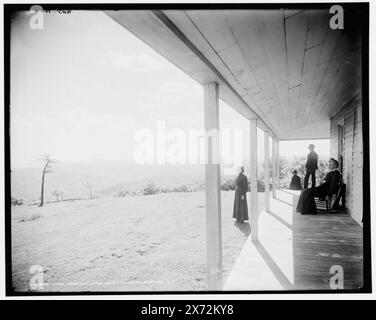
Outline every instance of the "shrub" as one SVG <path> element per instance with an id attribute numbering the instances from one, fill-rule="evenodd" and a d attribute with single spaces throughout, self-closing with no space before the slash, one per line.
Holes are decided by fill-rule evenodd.
<path id="1" fill-rule="evenodd" d="M 157 185 L 151 182 L 144 187 L 144 188 L 142 192 L 143 195 L 151 195 L 155 194 L 160 193 L 160 188 L 157 187 Z"/>
<path id="2" fill-rule="evenodd" d="M 225 178 L 221 183 L 221 189 L 222 191 L 226 191 L 235 190 L 236 188 L 236 178 Z"/>
<path id="3" fill-rule="evenodd" d="M 167 193 L 171 192 L 169 188 L 167 187 L 160 187 L 160 192 L 163 193 Z"/>
<path id="4" fill-rule="evenodd" d="M 14 206 L 19 206 L 24 204 L 24 200 L 23 199 L 19 199 L 12 197 L 11 200 L 11 205 Z"/>
<path id="5" fill-rule="evenodd" d="M 194 191 L 204 191 L 205 189 L 205 183 L 203 182 L 196 182 L 194 185 Z"/>
<path id="6" fill-rule="evenodd" d="M 297 170 L 297 174 L 301 179 L 303 184 L 304 179 L 306 170 L 305 167 L 306 160 L 306 156 L 301 156 L 299 157 L 295 157 L 291 159 L 284 158 L 280 158 L 280 186 L 283 188 L 288 188 L 290 184 L 293 170 Z M 316 172 L 316 184 L 319 185 L 323 180 L 326 174 L 328 166 L 328 158 L 319 158 L 318 166 L 318 170 Z"/>
<path id="7" fill-rule="evenodd" d="M 265 190 L 265 185 L 263 180 L 258 179 L 257 182 L 257 192 L 264 192 Z M 248 178 L 248 191 L 251 191 L 251 188 L 250 181 Z"/>
<path id="8" fill-rule="evenodd" d="M 221 190 L 224 191 L 231 191 L 236 189 L 236 178 L 226 178 L 228 179 L 224 179 L 221 184 Z M 257 191 L 259 192 L 263 192 L 265 191 L 265 187 L 264 182 L 265 181 L 257 179 Z M 248 191 L 251 191 L 250 182 L 249 177 L 248 180 Z"/>
<path id="9" fill-rule="evenodd" d="M 113 196 L 117 197 L 127 197 L 132 195 L 130 191 L 126 190 L 120 190 L 122 191 L 118 191 L 118 193 Z"/>
<path id="10" fill-rule="evenodd" d="M 189 185 L 183 184 L 175 186 L 172 188 L 172 192 L 192 192 L 192 189 L 187 186 Z"/>

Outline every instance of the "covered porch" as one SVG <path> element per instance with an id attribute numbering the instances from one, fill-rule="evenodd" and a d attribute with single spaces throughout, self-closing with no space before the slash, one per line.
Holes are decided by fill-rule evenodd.
<path id="1" fill-rule="evenodd" d="M 335 213 L 320 213 L 316 215 L 302 215 L 295 212 L 293 205 L 296 201 L 299 191 L 280 189 L 271 201 L 269 213 L 264 210 L 259 217 L 259 238 L 256 242 L 249 239 L 245 244 L 229 276 L 225 282 L 224 289 L 229 291 L 254 290 L 305 290 L 309 288 L 313 290 L 322 290 L 335 289 L 338 283 L 330 280 L 335 274 L 335 266 L 340 266 L 343 270 L 343 290 L 355 290 L 361 288 L 363 284 L 363 236 L 362 229 L 345 211 L 339 211 Z"/>
<path id="2" fill-rule="evenodd" d="M 361 108 L 361 39 L 359 31 L 360 25 L 353 21 L 346 20 L 347 29 L 332 29 L 329 24 L 332 14 L 328 9 L 297 10 L 285 8 L 266 10 L 127 10 L 105 12 L 112 18 L 204 86 L 204 122 L 206 131 L 219 130 L 219 98 L 224 101 L 249 121 L 250 165 L 246 170 L 249 174 L 250 184 L 249 210 L 250 214 L 251 234 L 227 281 L 223 279 L 222 256 L 221 194 L 220 189 L 221 165 L 210 160 L 219 158 L 219 151 L 207 144 L 209 162 L 205 164 L 207 246 L 207 268 L 208 290 L 248 290 L 325 289 L 329 290 L 330 266 L 338 264 L 344 268 L 345 288 L 357 289 L 362 283 L 362 229 L 349 215 L 319 215 L 314 217 L 302 216 L 294 212 L 295 195 L 279 189 L 279 142 L 285 140 L 320 139 L 333 139 L 331 154 L 339 156 L 340 152 L 335 140 L 337 128 L 332 126 L 331 119 L 344 110 L 347 105 L 356 99 L 357 109 Z M 257 160 L 257 128 L 264 131 L 264 154 L 265 164 L 270 162 L 272 170 L 265 170 L 265 208 L 259 216 L 257 184 L 258 171 Z M 355 20 L 359 18 L 354 11 Z M 356 140 L 353 133 L 352 143 Z"/>

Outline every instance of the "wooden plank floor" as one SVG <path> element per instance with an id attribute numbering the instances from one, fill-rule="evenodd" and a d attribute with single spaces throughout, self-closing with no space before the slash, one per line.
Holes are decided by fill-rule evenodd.
<path id="1" fill-rule="evenodd" d="M 331 266 L 339 266 L 343 268 L 344 282 L 343 280 L 344 289 L 359 289 L 363 283 L 363 236 L 362 229 L 347 213 L 320 213 L 316 215 L 302 215 L 293 210 L 293 202 L 297 200 L 298 192 L 286 190 L 278 190 L 276 199 L 271 199 L 271 209 L 269 213 L 263 211 L 259 217 L 259 242 L 255 243 L 248 239 L 231 272 L 225 283 L 224 290 L 331 290 L 330 278 L 334 275 L 330 273 Z"/>

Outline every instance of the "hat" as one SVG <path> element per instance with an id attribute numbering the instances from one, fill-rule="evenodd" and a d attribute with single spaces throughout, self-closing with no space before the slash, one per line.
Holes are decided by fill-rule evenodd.
<path id="1" fill-rule="evenodd" d="M 313 144 L 309 144 L 308 149 L 315 148 L 315 145 Z"/>
<path id="2" fill-rule="evenodd" d="M 297 174 L 297 170 L 294 170 L 291 172 Z"/>
<path id="3" fill-rule="evenodd" d="M 331 159 L 328 161 L 333 161 L 337 169 L 339 166 L 339 164 L 337 160 L 333 158 L 329 158 Z"/>

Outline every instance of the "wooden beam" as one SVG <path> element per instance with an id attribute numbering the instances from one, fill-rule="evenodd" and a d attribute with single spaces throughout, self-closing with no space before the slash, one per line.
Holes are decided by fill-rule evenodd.
<path id="1" fill-rule="evenodd" d="M 196 30 L 196 28 L 188 18 L 188 13 L 182 10 L 120 10 L 116 11 L 112 10 L 106 10 L 105 13 L 111 18 L 125 28 L 195 80 L 204 85 L 205 83 L 214 82 L 218 83 L 221 87 L 220 94 L 220 98 L 228 104 L 236 111 L 246 118 L 259 118 L 258 125 L 263 130 L 268 130 L 278 135 L 274 128 L 270 127 L 266 122 L 266 117 L 258 114 L 244 97 L 244 93 L 234 76 L 230 77 L 228 75 L 232 70 L 226 70 L 227 66 L 218 58 L 215 48 L 211 48 L 201 33 L 201 30 Z"/>
<path id="2" fill-rule="evenodd" d="M 327 139 L 326 140 L 330 139 L 330 136 L 322 136 L 324 137 L 316 138 L 307 137 L 299 138 L 294 138 L 296 137 L 292 138 L 284 139 L 280 139 L 280 141 L 293 141 L 310 140 L 323 140 Z"/>
<path id="3" fill-rule="evenodd" d="M 254 106 L 245 101 L 243 95 L 234 88 L 234 83 L 238 82 L 237 77 L 230 82 L 223 74 L 202 51 L 201 45 L 199 49 L 192 40 L 194 40 L 186 36 L 184 32 L 170 19 L 172 12 L 159 10 L 152 10 L 153 14 L 176 36 L 178 40 L 182 43 L 210 69 L 215 75 L 215 80 L 209 80 L 217 82 L 221 85 L 227 87 L 231 97 L 241 102 L 239 109 L 232 105 L 235 110 L 241 113 L 244 117 L 249 118 L 257 117 L 259 120 L 259 126 L 264 127 L 275 135 L 274 128 L 270 128 L 264 120 L 263 117 L 254 110 Z M 198 23 L 197 19 L 197 15 L 200 15 L 204 21 L 210 21 L 209 25 L 204 24 L 203 29 L 200 29 L 201 37 L 204 29 L 207 33 L 210 30 L 206 29 L 212 26 L 210 25 L 215 25 L 215 30 L 217 34 L 219 26 L 213 19 L 217 16 L 221 16 L 212 11 L 208 20 L 208 15 L 201 11 L 190 11 L 188 14 L 187 10 L 185 13 L 190 20 Z M 220 32 L 220 36 L 224 37 L 224 32 Z M 197 27 L 196 23 L 190 27 L 198 28 Z M 221 68 L 223 71 L 223 67 L 228 68 L 226 64 Z M 196 15 L 196 20 L 192 18 Z M 209 41 L 205 37 L 205 42 Z M 245 106 L 246 112 L 243 112 Z M 238 102 L 235 106 L 239 106 Z M 221 90 L 221 95 L 224 90 Z M 172 54 L 170 51 L 168 55 Z M 218 52 L 214 53 L 218 55 Z"/>
<path id="4" fill-rule="evenodd" d="M 268 131 L 264 131 L 264 160 L 265 168 L 264 173 L 265 193 L 265 211 L 270 211 L 270 194 L 269 185 L 270 181 L 269 164 L 269 133 Z"/>
<path id="5" fill-rule="evenodd" d="M 258 200 L 257 179 L 257 175 L 258 177 L 257 170 L 257 119 L 249 119 L 250 131 L 250 177 L 251 199 L 250 197 L 251 202 L 250 206 L 251 226 L 251 237 L 252 241 L 258 241 Z"/>
<path id="6" fill-rule="evenodd" d="M 213 147 L 213 140 L 205 139 L 206 145 L 207 162 L 205 165 L 205 182 L 206 204 L 206 221 L 207 253 L 207 268 L 208 290 L 222 290 L 223 285 L 222 266 L 222 246 L 221 205 L 220 182 L 220 165 L 213 159 L 219 159 L 219 147 Z M 204 85 L 204 120 L 206 132 L 217 133 L 219 136 L 219 89 L 217 83 L 208 83 Z"/>
<path id="7" fill-rule="evenodd" d="M 275 138 L 273 138 L 272 141 L 272 192 L 273 198 L 276 198 L 276 191 L 277 183 L 276 179 L 277 161 L 277 142 Z"/>
<path id="8" fill-rule="evenodd" d="M 275 92 L 276 99 L 274 101 L 267 96 L 268 100 L 272 102 L 273 109 L 273 113 L 278 113 L 280 119 L 285 119 L 283 123 L 279 123 L 280 128 L 279 129 L 285 137 L 287 136 L 289 131 L 293 129 L 291 122 L 289 119 L 289 100 L 288 93 L 289 73 L 287 59 L 285 24 L 284 14 L 283 10 L 274 10 L 267 13 L 254 11 L 255 19 L 258 23 L 258 27 L 256 31 L 262 38 L 262 44 L 260 46 L 264 51 L 268 66 L 268 70 L 261 76 L 259 81 L 265 81 L 269 82 L 269 86 L 273 88 L 273 90 L 267 90 L 271 93 Z M 243 36 L 245 42 L 247 42 L 250 46 L 254 46 L 253 40 L 247 40 L 248 36 L 246 37 Z M 266 73 L 270 75 L 270 81 L 265 77 Z"/>

